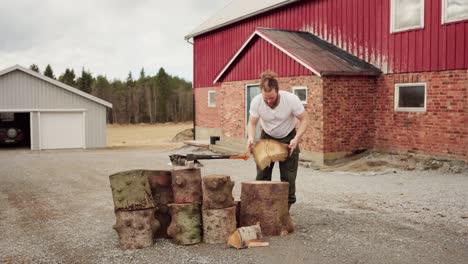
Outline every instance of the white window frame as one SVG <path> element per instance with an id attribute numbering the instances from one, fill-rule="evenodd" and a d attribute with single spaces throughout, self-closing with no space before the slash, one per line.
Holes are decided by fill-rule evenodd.
<path id="1" fill-rule="evenodd" d="M 395 12 L 396 6 L 396 0 L 391 0 L 390 26 L 390 31 L 391 33 L 395 33 L 416 29 L 423 29 L 424 27 L 424 13 L 425 15 L 424 8 L 424 0 L 420 0 L 421 8 L 420 21 L 420 25 L 407 27 L 398 29 L 395 29 L 395 22 L 396 10 Z"/>
<path id="2" fill-rule="evenodd" d="M 216 107 L 216 91 L 208 91 L 208 107 Z M 215 96 L 214 99 L 214 103 L 212 104 L 210 99 L 210 95 L 213 94 Z"/>
<path id="3" fill-rule="evenodd" d="M 457 22 L 461 21 L 468 20 L 468 12 L 464 17 L 452 18 L 447 18 L 447 10 L 446 10 L 448 6 L 448 0 L 442 0 L 442 14 L 441 18 L 442 20 L 442 24 L 452 23 L 453 22 Z"/>
<path id="4" fill-rule="evenodd" d="M 394 103 L 394 111 L 397 112 L 426 112 L 427 106 L 427 87 L 426 83 L 397 83 L 399 84 L 395 84 Z M 424 107 L 398 107 L 399 93 L 399 88 L 402 87 L 407 87 L 410 86 L 423 86 L 424 88 Z"/>
<path id="5" fill-rule="evenodd" d="M 305 90 L 306 92 L 306 100 L 304 100 L 306 101 L 300 100 L 303 105 L 307 104 L 308 98 L 308 90 L 307 86 L 293 86 L 292 89 L 292 93 L 296 95 L 295 92 L 297 90 Z"/>

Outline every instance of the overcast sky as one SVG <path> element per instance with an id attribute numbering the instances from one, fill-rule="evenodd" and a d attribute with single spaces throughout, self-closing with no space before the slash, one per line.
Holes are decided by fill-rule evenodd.
<path id="1" fill-rule="evenodd" d="M 125 80 L 130 70 L 136 78 L 143 66 L 147 74 L 154 75 L 161 66 L 169 73 L 192 81 L 193 48 L 183 37 L 227 4 L 231 0 L 172 0 L 168 1 L 154 0 L 83 0 L 79 1 L 63 0 L 0 0 L 0 70 L 18 64 L 28 68 L 34 62 L 43 71 L 46 65 L 50 64 L 56 76 L 62 74 L 66 68 L 73 68 L 78 76 L 81 72 L 81 68 L 91 71 L 94 76 L 102 74 L 111 79 Z"/>

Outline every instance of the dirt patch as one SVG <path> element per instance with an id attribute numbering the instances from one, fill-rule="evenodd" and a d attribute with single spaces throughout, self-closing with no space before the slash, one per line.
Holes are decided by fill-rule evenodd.
<path id="1" fill-rule="evenodd" d="M 193 138 L 193 128 L 188 128 L 190 129 L 186 129 L 180 132 L 173 138 L 172 138 L 171 142 L 181 142 L 194 139 Z"/>
<path id="2" fill-rule="evenodd" d="M 184 144 L 178 141 L 173 141 L 174 136 L 180 134 L 185 135 L 187 130 L 191 130 L 193 123 L 191 122 L 186 122 L 182 123 L 147 124 L 123 125 L 108 125 L 107 130 L 107 147 L 113 149 L 153 149 L 168 150 L 181 147 Z"/>

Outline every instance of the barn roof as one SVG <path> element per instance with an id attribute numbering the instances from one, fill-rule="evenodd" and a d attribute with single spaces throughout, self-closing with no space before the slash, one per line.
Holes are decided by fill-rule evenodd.
<path id="1" fill-rule="evenodd" d="M 232 0 L 231 2 L 218 12 L 193 30 L 189 34 L 185 36 L 185 39 L 189 39 L 207 32 L 226 26 L 245 19 L 277 8 L 300 0 L 238 0 Z"/>
<path id="2" fill-rule="evenodd" d="M 213 83 L 218 82 L 223 75 L 227 71 L 237 58 L 247 47 L 250 42 L 257 36 L 268 42 L 280 50 L 288 56 L 319 76 L 342 75 L 354 75 L 375 76 L 381 73 L 379 69 L 368 63 L 327 42 L 308 32 L 283 30 L 264 28 L 257 28 L 254 32 L 220 72 Z"/>
<path id="3" fill-rule="evenodd" d="M 112 108 L 112 104 L 106 101 L 89 94 L 80 90 L 53 79 L 26 68 L 19 65 L 15 65 L 13 66 L 0 71 L 0 76 L 4 75 L 13 71 L 18 70 L 38 78 L 55 85 L 68 91 L 84 97 L 90 100 L 103 105 L 107 107 Z"/>

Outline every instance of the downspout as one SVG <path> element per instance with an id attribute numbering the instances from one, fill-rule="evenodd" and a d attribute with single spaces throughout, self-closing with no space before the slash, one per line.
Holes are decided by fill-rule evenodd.
<path id="1" fill-rule="evenodd" d="M 192 102 L 193 120 L 193 140 L 196 140 L 196 135 L 195 122 L 196 118 L 195 111 L 195 94 L 194 87 L 194 83 L 192 80 Z M 194 54 L 192 58 L 193 60 L 193 68 L 192 72 L 194 72 L 195 67 L 195 63 L 194 58 L 195 55 Z M 191 40 L 190 39 L 186 39 L 187 42 L 193 46 L 194 43 L 189 41 Z"/>

